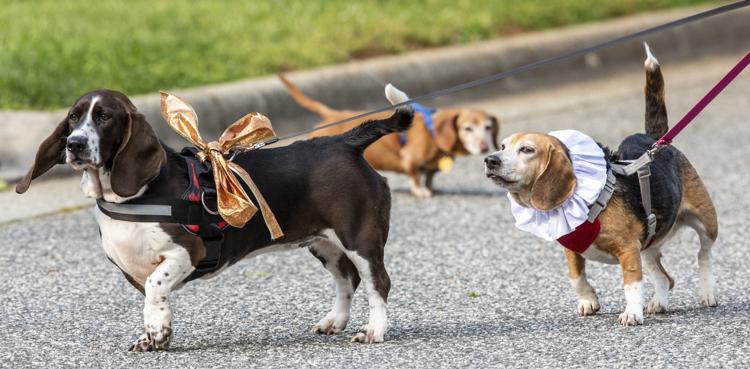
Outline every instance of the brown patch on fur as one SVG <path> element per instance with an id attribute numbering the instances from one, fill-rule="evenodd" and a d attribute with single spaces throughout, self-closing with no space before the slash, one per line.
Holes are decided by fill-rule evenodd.
<path id="1" fill-rule="evenodd" d="M 198 265 L 198 262 L 204 258 L 206 254 L 206 249 L 200 237 L 195 236 L 187 232 L 178 224 L 160 223 L 160 227 L 170 236 L 173 242 L 185 248 L 190 256 L 192 266 Z"/>
<path id="2" fill-rule="evenodd" d="M 121 270 L 127 281 L 134 287 L 144 295 L 145 295 L 145 290 L 144 286 L 135 280 L 135 279 L 125 272 Z"/>
<path id="3" fill-rule="evenodd" d="M 585 259 L 579 254 L 571 250 L 564 248 L 565 256 L 566 256 L 569 273 L 569 277 L 572 279 L 577 279 L 585 273 Z"/>
<path id="4" fill-rule="evenodd" d="M 706 234 L 712 241 L 715 241 L 718 235 L 718 222 L 715 208 L 708 192 L 700 177 L 693 167 L 687 160 L 683 160 L 680 165 L 682 182 L 682 190 L 683 194 L 681 208 L 682 213 L 680 217 L 690 216 L 694 217 L 704 226 Z"/>
<path id="5" fill-rule="evenodd" d="M 642 271 L 640 254 L 641 248 L 640 238 L 644 231 L 642 223 L 637 218 L 625 205 L 623 201 L 617 194 L 609 202 L 607 206 L 599 217 L 601 224 L 601 230 L 595 241 L 596 247 L 616 257 L 619 261 L 623 274 L 624 284 L 628 284 L 642 280 Z"/>

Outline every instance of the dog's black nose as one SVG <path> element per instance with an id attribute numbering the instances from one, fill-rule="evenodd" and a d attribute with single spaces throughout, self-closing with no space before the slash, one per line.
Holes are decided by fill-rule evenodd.
<path id="1" fill-rule="evenodd" d="M 69 137 L 67 140 L 67 144 L 66 146 L 68 151 L 72 153 L 79 153 L 83 151 L 86 145 L 86 141 L 85 137 L 79 136 L 72 136 L 74 137 Z"/>
<path id="2" fill-rule="evenodd" d="M 486 157 L 485 157 L 484 161 L 487 167 L 493 168 L 495 167 L 499 167 L 501 164 L 501 159 L 496 155 L 490 155 Z"/>

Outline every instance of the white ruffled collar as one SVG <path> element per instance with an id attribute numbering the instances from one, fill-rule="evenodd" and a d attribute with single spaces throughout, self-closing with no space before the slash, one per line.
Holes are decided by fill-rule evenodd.
<path id="1" fill-rule="evenodd" d="M 549 135 L 556 137 L 568 148 L 577 182 L 573 195 L 557 208 L 547 211 L 542 211 L 521 206 L 508 194 L 511 205 L 511 210 L 518 228 L 550 241 L 555 240 L 570 233 L 588 218 L 589 206 L 595 202 L 606 183 L 607 175 L 607 167 L 603 149 L 590 137 L 576 130 L 551 131 Z"/>

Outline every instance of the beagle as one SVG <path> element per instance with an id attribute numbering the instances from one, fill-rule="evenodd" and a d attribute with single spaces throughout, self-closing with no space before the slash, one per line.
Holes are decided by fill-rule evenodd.
<path id="1" fill-rule="evenodd" d="M 428 198 L 432 196 L 433 176 L 442 169 L 447 169 L 440 163 L 450 163 L 455 156 L 487 154 L 491 149 L 498 150 L 497 138 L 499 134 L 499 123 L 497 118 L 481 110 L 465 108 L 445 108 L 431 112 L 426 109 L 417 109 L 412 127 L 406 133 L 388 135 L 379 140 L 365 150 L 364 157 L 375 169 L 403 173 L 408 176 L 411 193 L 418 198 Z M 348 118 L 363 113 L 357 111 L 335 110 L 304 95 L 300 89 L 279 73 L 278 78 L 287 87 L 295 101 L 303 107 L 319 115 L 324 119 L 316 127 Z M 311 137 L 329 136 L 342 133 L 362 123 L 363 120 L 356 120 L 342 124 L 312 132 Z M 373 119 L 383 119 L 385 113 L 373 115 Z"/>
<path id="2" fill-rule="evenodd" d="M 655 234 L 651 243 L 647 243 L 647 230 L 646 215 L 641 199 L 638 176 L 615 175 L 614 191 L 610 200 L 597 219 L 600 228 L 591 245 L 581 253 L 565 248 L 570 279 L 578 300 L 577 313 L 582 316 L 594 314 L 601 308 L 596 293 L 587 280 L 585 270 L 586 261 L 591 260 L 620 265 L 623 275 L 626 308 L 618 318 L 621 325 L 637 325 L 643 323 L 642 270 L 646 270 L 653 280 L 655 294 L 645 308 L 647 314 L 665 313 L 669 308 L 668 293 L 675 283 L 661 263 L 662 244 L 680 227 L 687 226 L 696 231 L 701 242 L 698 256 L 700 280 L 700 300 L 703 305 L 712 307 L 717 305 L 711 266 L 711 250 L 718 233 L 717 214 L 708 192 L 696 171 L 685 156 L 673 146 L 668 146 L 657 153 L 651 166 L 651 196 L 654 200 L 653 211 L 657 220 Z M 485 175 L 496 184 L 508 190 L 511 203 L 546 214 L 561 207 L 580 186 L 568 146 L 552 135 L 540 133 L 517 133 L 503 140 L 500 150 L 485 159 Z M 645 132 L 632 135 L 624 139 L 615 153 L 601 146 L 607 169 L 613 161 L 636 159 L 646 152 L 668 129 L 663 80 L 659 64 L 646 45 Z"/>
<path id="3" fill-rule="evenodd" d="M 273 241 L 261 216 L 255 216 L 242 228 L 227 227 L 216 273 L 244 258 L 271 251 L 307 248 L 333 276 L 336 287 L 335 307 L 311 329 L 315 334 L 334 334 L 342 332 L 349 321 L 352 298 L 361 281 L 366 291 L 370 308 L 369 324 L 354 336 L 353 341 L 371 343 L 382 342 L 387 328 L 386 304 L 391 284 L 383 261 L 385 244 L 389 233 L 390 195 L 388 184 L 363 158 L 362 151 L 385 134 L 407 130 L 414 115 L 410 107 L 400 107 L 393 115 L 361 125 L 341 135 L 300 141 L 284 147 L 248 151 L 236 154 L 233 161 L 249 172 L 274 213 L 285 235 Z M 57 164 L 66 163 L 83 174 L 81 186 L 85 195 L 118 203 L 137 198 L 142 202 L 151 198 L 178 198 L 191 184 L 185 158 L 159 141 L 150 125 L 125 95 L 117 91 L 99 90 L 84 94 L 73 104 L 65 118 L 39 147 L 33 167 L 16 187 L 18 193 L 25 193 L 31 181 Z M 195 268 L 207 253 L 203 240 L 176 224 L 120 221 L 109 217 L 98 207 L 94 208 L 105 254 L 122 272 L 130 283 L 144 294 L 144 334 L 130 347 L 131 351 L 167 350 L 172 339 L 171 293 L 193 279 L 212 276 Z M 406 94 L 387 86 L 386 95 L 394 104 L 408 100 Z"/>

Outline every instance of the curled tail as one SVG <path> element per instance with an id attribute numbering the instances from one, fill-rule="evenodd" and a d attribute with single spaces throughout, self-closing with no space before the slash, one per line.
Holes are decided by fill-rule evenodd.
<path id="1" fill-rule="evenodd" d="M 669 130 L 667 112 L 665 102 L 664 81 L 658 60 L 653 55 L 648 44 L 644 43 L 646 54 L 646 59 L 644 63 L 646 72 L 645 97 L 645 133 L 657 140 L 661 137 Z"/>
<path id="2" fill-rule="evenodd" d="M 413 108 L 409 104 L 397 107 L 395 113 L 386 119 L 370 121 L 365 122 L 340 136 L 349 145 L 360 151 L 364 151 L 368 146 L 382 137 L 388 134 L 407 130 L 411 125 L 414 114 Z M 408 96 L 388 83 L 385 89 L 385 93 L 388 100 L 394 105 L 408 101 Z"/>
<path id="3" fill-rule="evenodd" d="M 276 75 L 282 83 L 286 86 L 294 100 L 300 105 L 306 109 L 311 111 L 325 118 L 331 115 L 335 110 L 320 102 L 312 99 L 305 95 L 299 88 L 286 78 L 283 74 L 280 73 Z"/>

